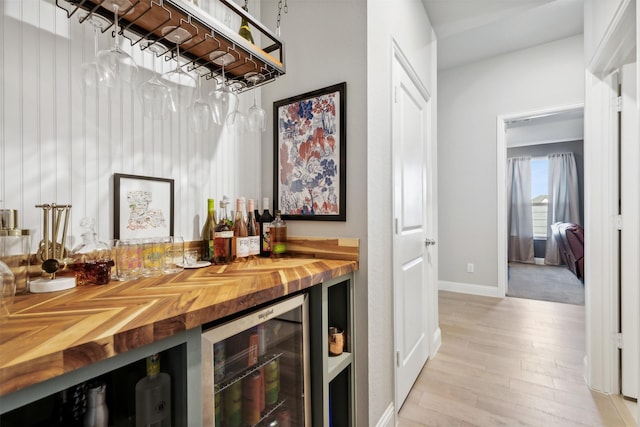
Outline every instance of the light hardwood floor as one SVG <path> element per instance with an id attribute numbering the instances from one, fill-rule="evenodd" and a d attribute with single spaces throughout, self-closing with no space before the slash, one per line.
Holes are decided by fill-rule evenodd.
<path id="1" fill-rule="evenodd" d="M 424 426 L 601 426 L 605 427 L 636 425 L 624 405 L 605 395 L 590 391 L 583 380 L 583 360 L 585 344 L 584 323 L 584 306 L 572 305 L 516 298 L 499 299 L 446 292 L 440 292 L 439 309 L 442 344 L 438 354 L 427 362 L 399 414 L 399 427 Z"/>

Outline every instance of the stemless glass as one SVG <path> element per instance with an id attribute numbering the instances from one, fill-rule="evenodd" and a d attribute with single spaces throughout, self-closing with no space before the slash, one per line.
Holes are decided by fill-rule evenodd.
<path id="1" fill-rule="evenodd" d="M 117 279 L 120 281 L 124 281 L 136 279 L 141 276 L 142 266 L 142 245 L 140 241 L 136 239 L 127 239 L 123 240 L 118 240 L 115 242 L 116 262 L 116 269 Z"/>
<path id="2" fill-rule="evenodd" d="M 103 6 L 110 9 L 114 12 L 114 21 L 115 29 L 114 44 L 111 49 L 100 51 L 97 56 L 97 62 L 103 74 L 103 81 L 109 88 L 115 88 L 122 84 L 129 85 L 133 84 L 138 71 L 138 67 L 132 57 L 122 50 L 119 45 L 119 11 L 128 9 L 132 4 L 127 0 L 105 0 Z"/>
<path id="3" fill-rule="evenodd" d="M 181 68 L 180 61 L 180 44 L 192 37 L 188 31 L 182 28 L 173 26 L 169 26 L 162 29 L 163 36 L 168 40 L 176 43 L 176 68 L 162 75 L 162 79 L 169 88 L 169 107 L 171 111 L 176 112 L 184 111 L 192 106 L 196 90 L 196 81 L 194 77 L 187 73 Z"/>
<path id="4" fill-rule="evenodd" d="M 162 238 L 151 238 L 147 239 L 144 239 L 142 243 L 142 276 L 147 277 L 153 277 L 161 275 L 164 271 L 165 261 L 164 246 L 164 242 Z"/>
<path id="5" fill-rule="evenodd" d="M 169 87 L 161 81 L 158 77 L 155 66 L 156 62 L 154 56 L 152 71 L 153 73 L 151 78 L 140 85 L 137 91 L 143 107 L 144 115 L 149 118 L 160 119 L 166 117 L 168 109 L 169 97 Z M 146 48 L 156 56 L 167 50 L 163 46 L 150 40 L 142 40 L 140 43 L 142 47 Z"/>
<path id="6" fill-rule="evenodd" d="M 220 51 L 216 51 L 211 54 L 210 57 L 214 63 L 221 66 L 222 70 L 222 78 L 219 88 L 209 93 L 213 114 L 213 120 L 217 125 L 222 126 L 225 124 L 226 117 L 234 110 L 237 103 L 237 96 L 227 87 L 225 79 L 225 67 L 235 61 L 235 57 L 231 54 Z"/>
<path id="7" fill-rule="evenodd" d="M 264 76 L 256 72 L 252 72 L 245 74 L 245 79 L 252 83 L 254 94 L 254 104 L 249 109 L 247 115 L 247 126 L 249 131 L 256 132 L 262 132 L 266 130 L 266 113 L 264 109 L 257 105 L 257 99 L 255 85 L 263 81 L 264 80 Z"/>
<path id="8" fill-rule="evenodd" d="M 99 30 L 104 30 L 111 24 L 106 19 L 96 14 L 83 13 L 78 15 L 81 22 L 87 21 L 93 27 L 94 45 L 94 56 L 91 62 L 82 64 L 83 86 L 85 90 L 98 87 L 101 84 L 105 84 L 105 76 L 100 67 L 97 61 L 98 49 L 98 44 Z"/>
<path id="9" fill-rule="evenodd" d="M 165 266 L 164 273 L 174 273 L 181 272 L 184 268 L 184 239 L 180 236 L 171 236 L 164 239 L 165 245 Z"/>

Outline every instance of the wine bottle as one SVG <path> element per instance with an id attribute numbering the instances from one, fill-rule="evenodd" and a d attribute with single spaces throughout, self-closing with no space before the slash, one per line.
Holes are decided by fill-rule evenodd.
<path id="1" fill-rule="evenodd" d="M 160 372 L 160 362 L 159 355 L 155 354 L 147 358 L 146 363 L 147 369 L 147 375 L 138 381 L 135 388 L 136 398 L 136 427 L 156 426 L 165 427 L 171 427 L 171 377 L 166 372 Z"/>
<path id="2" fill-rule="evenodd" d="M 265 197 L 263 200 L 263 212 L 259 219 L 260 235 L 261 237 L 260 254 L 261 257 L 270 257 L 271 253 L 270 230 L 269 231 L 270 225 L 274 218 L 269 211 L 269 198 Z"/>
<path id="3" fill-rule="evenodd" d="M 260 253 L 260 239 L 258 233 L 258 227 L 256 218 L 254 213 L 255 211 L 255 203 L 254 199 L 247 199 L 247 228 L 248 236 L 250 237 L 249 242 L 249 254 L 250 258 L 253 258 Z"/>
<path id="4" fill-rule="evenodd" d="M 253 44 L 254 40 L 247 19 L 243 17 L 241 21 L 241 25 L 238 34 L 242 37 L 248 41 Z M 248 12 L 248 10 L 247 1 L 245 1 L 245 5 L 241 8 Z"/>
<path id="5" fill-rule="evenodd" d="M 233 232 L 234 234 L 232 248 L 233 246 L 233 256 L 234 260 L 240 260 L 249 256 L 248 243 L 248 234 L 247 225 L 244 218 L 244 201 L 241 197 L 236 200 L 236 211 L 233 226 Z"/>
<path id="6" fill-rule="evenodd" d="M 202 237 L 202 261 L 212 261 L 214 252 L 214 236 L 216 224 L 215 216 L 214 203 L 214 199 L 208 199 L 207 203 L 208 205 L 208 211 L 207 218 L 204 224 L 201 235 Z"/>
<path id="7" fill-rule="evenodd" d="M 213 262 L 216 264 L 228 264 L 231 260 L 231 243 L 233 236 L 233 232 L 228 222 L 227 215 L 227 206 L 228 202 L 226 198 L 220 202 L 221 211 L 219 220 L 214 232 L 214 253 Z"/>
<path id="8" fill-rule="evenodd" d="M 287 229 L 286 222 L 281 218 L 281 214 L 280 210 L 275 210 L 275 218 L 270 227 L 271 247 L 272 257 L 279 257 L 286 253 L 287 239 Z"/>

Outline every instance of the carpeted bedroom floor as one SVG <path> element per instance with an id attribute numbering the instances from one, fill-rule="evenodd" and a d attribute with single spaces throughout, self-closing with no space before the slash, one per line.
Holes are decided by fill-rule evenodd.
<path id="1" fill-rule="evenodd" d="M 585 298 L 584 293 L 584 286 L 580 280 L 569 270 L 564 266 L 552 266 L 517 263 L 509 263 L 509 276 L 507 296 L 572 304 L 579 305 L 584 305 Z"/>

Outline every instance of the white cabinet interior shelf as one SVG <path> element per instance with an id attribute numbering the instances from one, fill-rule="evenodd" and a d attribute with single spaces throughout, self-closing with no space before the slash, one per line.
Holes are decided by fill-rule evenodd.
<path id="1" fill-rule="evenodd" d="M 102 31 L 113 30 L 114 13 L 112 6 L 114 2 L 124 4 L 119 10 L 119 32 L 129 39 L 132 45 L 139 45 L 141 40 L 148 40 L 162 45 L 164 51 L 159 53 L 168 59 L 174 57 L 177 49 L 175 42 L 167 40 L 167 28 L 175 27 L 171 32 L 179 31 L 183 34 L 188 34 L 180 45 L 180 55 L 186 63 L 186 69 L 210 78 L 222 74 L 223 57 L 225 64 L 224 72 L 229 84 L 237 83 L 235 88 L 240 92 L 271 81 L 285 73 L 284 52 L 284 45 L 270 30 L 231 0 L 214 0 L 225 7 L 225 14 L 238 22 L 244 19 L 248 22 L 254 39 L 252 43 L 238 35 L 237 31 L 230 28 L 194 4 L 180 0 L 56 0 L 57 6 L 66 11 L 68 19 L 76 15 L 81 22 L 86 21 L 93 13 L 109 20 L 113 24 Z M 143 50 L 149 47 L 140 45 Z"/>

